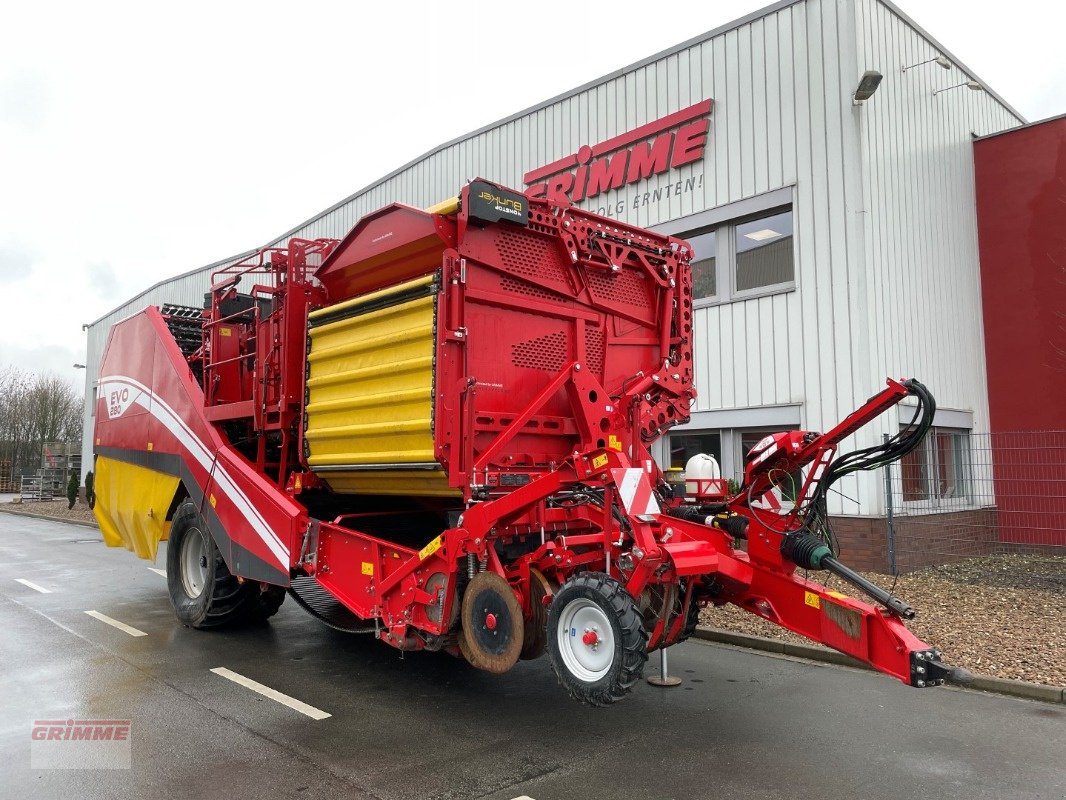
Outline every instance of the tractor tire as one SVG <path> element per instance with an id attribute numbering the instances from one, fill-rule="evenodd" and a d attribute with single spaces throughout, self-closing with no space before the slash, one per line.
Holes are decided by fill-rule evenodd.
<path id="1" fill-rule="evenodd" d="M 248 616 L 248 621 L 265 621 L 274 616 L 279 610 L 284 601 L 287 594 L 287 588 L 273 585 L 265 585 L 265 588 L 261 588 L 258 595 L 250 606 Z"/>
<path id="2" fill-rule="evenodd" d="M 583 573 L 571 577 L 555 595 L 548 612 L 548 649 L 552 666 L 559 682 L 573 698 L 592 706 L 607 706 L 621 699 L 640 681 L 647 658 L 648 634 L 644 628 L 636 602 L 618 581 L 603 573 Z"/>
<path id="3" fill-rule="evenodd" d="M 187 499 L 180 504 L 173 517 L 167 550 L 167 577 L 169 593 L 178 619 L 185 626 L 200 629 L 210 628 L 246 621 L 257 611 L 271 615 L 280 604 L 272 599 L 268 602 L 262 600 L 259 582 L 241 582 L 231 574 L 216 544 L 195 504 Z"/>

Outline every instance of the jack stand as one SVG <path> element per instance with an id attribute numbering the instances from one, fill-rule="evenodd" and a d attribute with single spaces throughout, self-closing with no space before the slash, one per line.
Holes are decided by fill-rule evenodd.
<path id="1" fill-rule="evenodd" d="M 660 675 L 656 676 L 651 676 L 646 679 L 649 684 L 663 688 L 676 686 L 682 683 L 682 678 L 668 675 L 666 648 L 659 649 L 660 655 Z"/>

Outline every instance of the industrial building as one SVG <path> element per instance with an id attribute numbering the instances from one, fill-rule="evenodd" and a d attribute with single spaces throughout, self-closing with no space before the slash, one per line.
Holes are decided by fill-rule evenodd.
<path id="1" fill-rule="evenodd" d="M 742 453 L 769 430 L 829 428 L 884 385 L 885 376 L 918 377 L 938 398 L 937 428 L 946 448 L 965 452 L 970 434 L 990 431 L 974 167 L 974 140 L 1025 124 L 1025 120 L 917 24 L 886 0 L 785 0 L 429 151 L 275 239 L 343 237 L 362 215 L 396 201 L 424 208 L 452 195 L 473 176 L 561 199 L 620 220 L 688 238 L 696 249 L 695 349 L 698 397 L 689 424 L 672 430 L 659 455 L 665 465 L 681 465 L 695 451 L 715 454 L 728 477 L 742 474 Z M 240 253 L 158 284 L 91 324 L 88 333 L 84 465 L 92 465 L 93 384 L 110 325 L 152 303 L 201 304 L 213 271 L 249 255 Z M 938 448 L 931 448 L 909 476 L 911 496 L 949 500 L 945 509 L 963 510 L 977 502 L 956 484 L 970 480 L 965 456 L 954 462 L 955 481 L 936 480 Z M 886 516 L 886 495 L 879 474 L 847 478 L 830 511 L 863 525 Z M 864 429 L 858 447 L 899 429 L 906 406 Z"/>

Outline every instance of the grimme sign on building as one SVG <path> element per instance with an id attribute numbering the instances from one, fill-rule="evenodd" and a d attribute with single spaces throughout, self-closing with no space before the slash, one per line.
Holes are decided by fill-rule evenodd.
<path id="1" fill-rule="evenodd" d="M 713 99 L 705 100 L 592 146 L 584 145 L 575 153 L 526 173 L 523 179 L 531 196 L 565 200 L 576 204 L 606 192 L 637 184 L 645 179 L 703 160 Z M 608 216 L 619 216 L 629 207 L 638 208 L 702 186 L 702 173 L 654 190 L 633 195 L 593 210 Z"/>

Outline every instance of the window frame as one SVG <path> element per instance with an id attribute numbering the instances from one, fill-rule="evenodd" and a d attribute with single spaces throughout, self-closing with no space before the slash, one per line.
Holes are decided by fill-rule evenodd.
<path id="1" fill-rule="evenodd" d="M 698 309 L 794 291 L 797 287 L 797 219 L 794 201 L 772 203 L 761 209 L 692 230 L 682 236 L 690 241 L 711 233 L 715 233 L 715 286 L 716 292 L 715 296 L 699 297 L 693 291 L 693 308 Z M 792 280 L 741 290 L 737 289 L 737 255 L 736 239 L 738 226 L 760 219 L 780 214 L 786 212 L 792 212 Z M 693 258 L 694 263 L 712 257 L 707 255 Z"/>
<path id="2" fill-rule="evenodd" d="M 908 466 L 905 461 L 910 458 L 910 454 L 899 462 L 900 500 L 907 511 L 927 510 L 938 511 L 967 509 L 976 507 L 976 481 L 971 429 L 942 425 L 933 425 L 922 443 L 912 454 L 920 454 L 921 461 L 918 465 L 922 472 L 919 478 L 922 484 L 923 496 L 916 498 L 907 496 L 908 476 L 904 473 Z M 961 491 L 951 495 L 943 495 L 941 487 L 941 468 L 939 443 L 941 434 L 950 437 L 952 457 L 952 486 L 958 488 L 961 484 Z M 961 464 L 957 457 L 960 452 L 965 457 Z M 959 443 L 962 439 L 961 449 Z"/>

